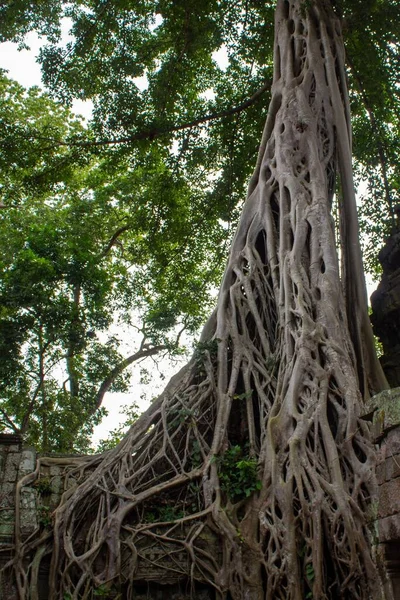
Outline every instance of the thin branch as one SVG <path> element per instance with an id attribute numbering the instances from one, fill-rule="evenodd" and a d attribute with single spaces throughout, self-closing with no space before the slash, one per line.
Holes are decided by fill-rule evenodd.
<path id="1" fill-rule="evenodd" d="M 119 228 L 112 236 L 102 252 L 101 253 L 101 257 L 103 257 L 107 255 L 118 239 L 120 235 L 131 228 L 130 224 L 124 226 Z"/>
<path id="2" fill-rule="evenodd" d="M 219 119 L 239 113 L 248 108 L 263 94 L 271 88 L 272 80 L 269 80 L 260 88 L 247 100 L 233 108 L 214 113 L 211 113 L 180 125 L 172 125 L 162 128 L 155 127 L 150 129 L 138 132 L 130 136 L 114 139 L 85 142 L 79 141 L 65 141 L 39 136 L 32 137 L 31 139 L 39 139 L 47 141 L 60 146 L 79 147 L 105 146 L 110 145 L 130 143 L 134 141 L 144 140 L 148 139 L 152 141 L 156 138 L 164 136 L 177 131 L 185 130 L 209 121 Z"/>
<path id="3" fill-rule="evenodd" d="M 7 425 L 16 433 L 21 433 L 21 430 L 14 424 L 12 420 L 8 415 L 4 409 L 0 408 L 0 412 L 2 415 Z"/>
<path id="4" fill-rule="evenodd" d="M 140 359 L 152 356 L 164 350 L 168 349 L 168 345 L 160 345 L 149 347 L 146 345 L 142 345 L 139 351 L 122 360 L 119 364 L 114 367 L 100 386 L 95 398 L 95 405 L 91 412 L 92 415 L 99 409 L 102 403 L 104 396 L 118 376 L 129 366 Z"/>

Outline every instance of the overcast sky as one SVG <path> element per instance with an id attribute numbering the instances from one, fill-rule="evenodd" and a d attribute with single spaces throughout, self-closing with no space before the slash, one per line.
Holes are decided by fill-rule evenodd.
<path id="1" fill-rule="evenodd" d="M 25 87 L 39 86 L 43 88 L 41 77 L 41 68 L 37 61 L 40 47 L 44 43 L 35 33 L 29 33 L 26 38 L 26 42 L 31 50 L 18 50 L 18 45 L 11 42 L 0 43 L 0 68 L 7 70 L 9 77 L 17 81 Z M 87 120 L 91 115 L 92 105 L 90 101 L 75 100 L 73 103 L 73 111 L 84 116 Z M 63 44 L 67 42 L 69 38 L 68 33 L 64 32 L 62 39 Z"/>

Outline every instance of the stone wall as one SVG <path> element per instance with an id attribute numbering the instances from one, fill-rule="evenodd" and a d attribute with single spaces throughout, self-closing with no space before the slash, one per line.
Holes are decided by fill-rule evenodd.
<path id="1" fill-rule="evenodd" d="M 16 482 L 21 479 L 26 475 L 34 471 L 36 464 L 36 453 L 34 449 L 30 448 L 22 448 L 22 441 L 19 436 L 10 434 L 2 434 L 0 437 L 0 544 L 4 546 L 13 540 L 14 534 L 15 504 Z M 36 492 L 32 487 L 25 487 L 21 493 L 20 513 L 24 531 L 24 535 L 28 535 L 34 531 L 38 524 L 37 517 Z"/>
<path id="2" fill-rule="evenodd" d="M 377 477 L 379 488 L 378 519 L 378 526 L 379 540 L 391 583 L 394 599 L 400 600 L 400 387 L 395 389 L 387 390 L 373 397 L 369 404 L 370 413 L 372 417 L 372 432 L 376 443 L 379 449 L 377 456 Z"/>
<path id="3" fill-rule="evenodd" d="M 4 565 L 12 556 L 7 549 L 14 541 L 16 490 L 17 481 L 21 480 L 26 475 L 34 471 L 36 464 L 36 451 L 31 448 L 22 448 L 22 437 L 12 434 L 1 434 L 0 439 L 0 551 L 0 566 Z M 32 487 L 27 486 L 23 488 L 19 505 L 23 536 L 28 537 L 37 528 L 38 518 L 36 492 Z M 13 600 L 17 598 L 16 591 L 6 576 L 1 576 L 0 581 L 0 598 L 7 600 Z"/>
<path id="4" fill-rule="evenodd" d="M 384 353 L 380 359 L 389 384 L 393 387 L 400 386 L 400 225 L 398 225 L 386 242 L 379 254 L 379 260 L 382 266 L 382 278 L 377 289 L 371 296 L 371 303 L 372 309 L 371 320 L 375 334 L 381 341 Z M 398 206 L 398 217 L 400 212 Z"/>

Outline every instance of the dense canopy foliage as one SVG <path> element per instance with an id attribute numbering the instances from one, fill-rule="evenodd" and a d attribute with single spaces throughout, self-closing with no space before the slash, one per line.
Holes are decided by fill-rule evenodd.
<path id="1" fill-rule="evenodd" d="M 220 252 L 224 242 L 223 230 L 214 215 L 214 233 L 197 226 L 203 217 L 200 198 L 196 199 L 183 179 L 171 169 L 155 150 L 134 170 L 126 159 L 113 166 L 106 158 L 91 155 L 81 148 L 53 145 L 48 136 L 87 135 L 79 119 L 34 87 L 26 93 L 19 85 L 3 76 L 0 83 L 2 90 L 2 174 L 0 228 L 2 255 L 0 336 L 1 352 L 1 427 L 24 434 L 26 440 L 44 450 L 87 450 L 92 429 L 102 416 L 101 402 L 106 391 L 127 391 L 130 364 L 163 351 L 178 352 L 177 336 L 181 330 L 194 331 L 207 312 L 209 289 L 220 269 L 206 263 L 210 252 Z M 121 337 L 125 337 L 126 351 L 121 346 Z M 107 332 L 113 324 L 113 334 Z"/>
<path id="2" fill-rule="evenodd" d="M 194 330 L 206 315 L 210 289 L 219 279 L 224 255 L 243 200 L 245 186 L 253 166 L 271 92 L 274 2 L 256 0 L 235 2 L 210 0 L 206 2 L 131 0 L 82 0 L 76 1 L 44 0 L 39 3 L 17 0 L 0 6 L 0 39 L 16 41 L 23 47 L 26 34 L 33 30 L 44 38 L 40 56 L 44 81 L 54 100 L 33 89 L 28 93 L 2 77 L 3 111 L 1 135 L 2 201 L 3 278 L 2 285 L 2 346 L 6 348 L 3 427 L 32 428 L 32 442 L 63 450 L 73 442 L 59 441 L 60 429 L 75 397 L 85 409 L 79 422 L 69 435 L 72 440 L 80 426 L 87 432 L 75 448 L 87 446 L 87 435 L 101 415 L 98 391 L 124 358 L 116 335 L 103 344 L 97 334 L 119 319 L 140 325 L 146 348 L 172 346 L 178 326 Z M 362 185 L 361 225 L 367 234 L 365 255 L 369 271 L 377 273 L 376 251 L 393 223 L 395 206 L 399 198 L 399 38 L 400 8 L 396 0 L 341 1 L 334 4 L 342 20 L 354 131 L 354 167 Z M 42 441 L 33 424 L 45 407 L 58 407 L 53 440 Z M 94 105 L 93 118 L 86 128 L 64 108 L 73 98 L 90 99 Z M 42 388 L 43 371 L 66 359 L 65 376 L 52 375 L 47 392 Z M 121 371 L 112 389 L 125 389 L 128 381 Z M 61 45 L 61 29 L 70 31 L 70 42 Z"/>

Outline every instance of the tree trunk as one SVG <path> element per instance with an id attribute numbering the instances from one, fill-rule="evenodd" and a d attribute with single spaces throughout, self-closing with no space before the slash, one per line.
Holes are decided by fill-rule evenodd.
<path id="1" fill-rule="evenodd" d="M 165 550 L 166 559 L 179 547 L 187 554 L 187 566 L 175 563 L 174 570 L 215 587 L 217 597 L 235 600 L 380 599 L 382 595 L 368 529 L 368 512 L 375 497 L 374 453 L 366 424 L 359 417 L 362 397 L 381 390 L 386 384 L 375 356 L 367 312 L 351 167 L 351 132 L 340 22 L 327 1 L 278 0 L 276 13 L 275 66 L 272 99 L 257 164 L 222 283 L 217 308 L 207 324 L 193 359 L 135 425 L 117 448 L 100 458 L 97 469 L 89 475 L 82 471 L 82 484 L 56 512 L 50 598 L 91 598 L 95 586 L 123 581 L 131 591 L 143 547 L 149 544 Z M 344 198 L 341 234 L 343 277 L 339 267 L 331 209 L 338 171 Z M 216 539 L 221 553 L 204 544 L 204 539 Z M 168 520 L 163 506 L 170 509 Z"/>

